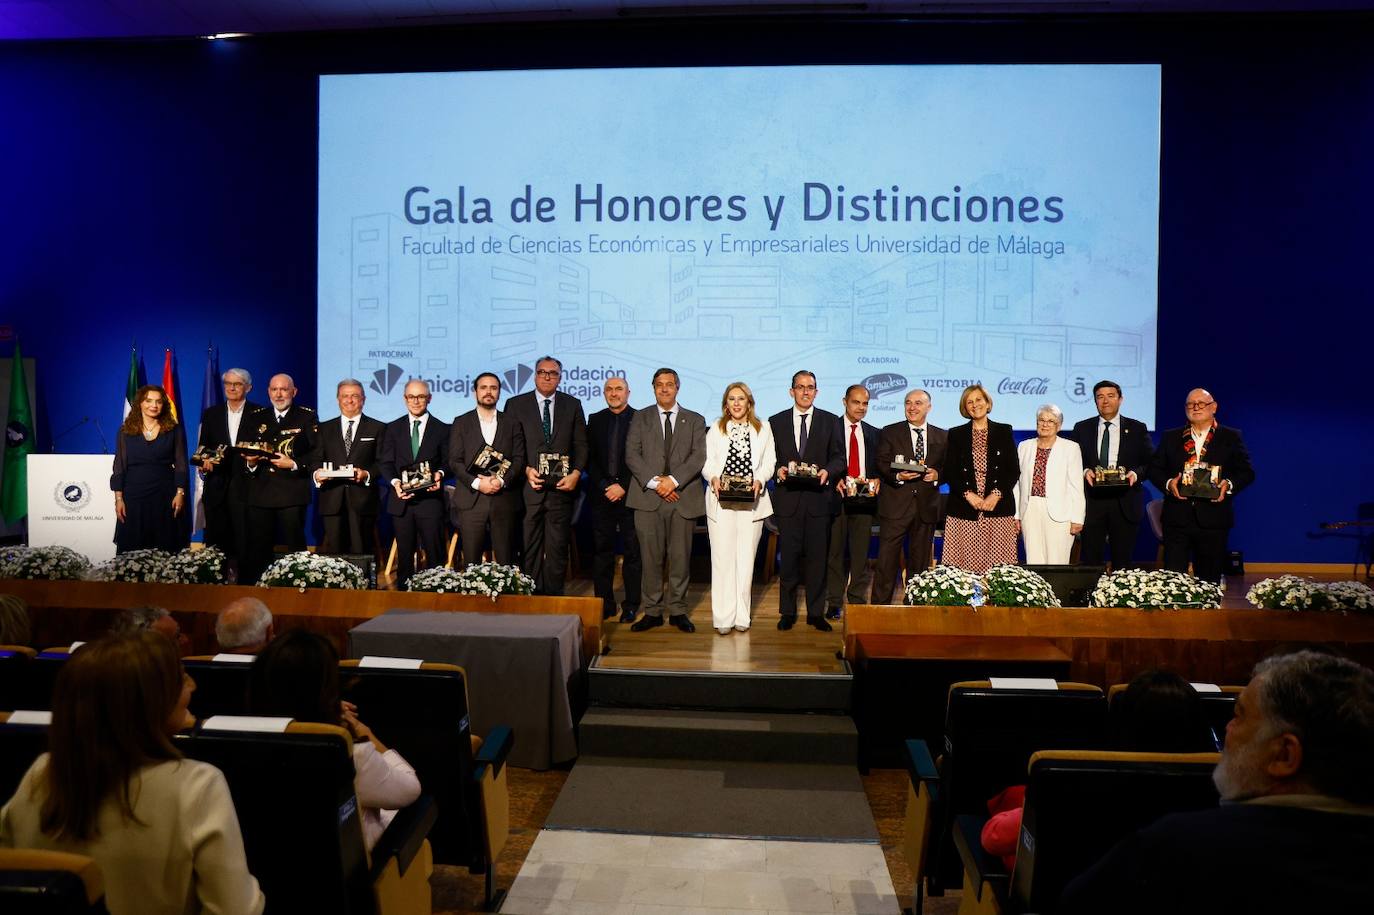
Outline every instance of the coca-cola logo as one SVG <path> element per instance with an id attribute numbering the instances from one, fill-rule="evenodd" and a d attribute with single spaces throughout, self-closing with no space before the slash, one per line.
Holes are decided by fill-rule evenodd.
<path id="1" fill-rule="evenodd" d="M 867 389 L 872 400 L 878 400 L 882 394 L 905 390 L 908 386 L 908 382 L 904 375 L 888 372 L 870 375 L 859 383 Z"/>
<path id="2" fill-rule="evenodd" d="M 1049 393 L 1049 378 L 1040 376 L 1036 376 L 1023 379 L 1003 378 L 997 385 L 997 394 L 1016 395 L 1027 395 L 1042 396 Z"/>

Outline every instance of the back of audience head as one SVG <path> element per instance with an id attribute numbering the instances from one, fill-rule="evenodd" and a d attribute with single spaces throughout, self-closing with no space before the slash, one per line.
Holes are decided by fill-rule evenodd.
<path id="1" fill-rule="evenodd" d="M 1135 752 L 1179 753 L 1211 751 L 1216 748 L 1204 720 L 1198 694 L 1189 681 L 1171 671 L 1152 668 L 1138 674 L 1115 699 L 1111 707 L 1110 725 L 1116 747 L 1121 750 Z"/>
<path id="2" fill-rule="evenodd" d="M 342 720 L 339 679 L 339 656 L 332 643 L 323 637 L 303 629 L 293 629 L 282 634 L 258 654 L 252 665 L 249 688 L 249 708 L 252 715 L 293 718 L 298 721 L 340 725 Z"/>
<path id="3" fill-rule="evenodd" d="M 1374 802 L 1374 695 L 1374 672 L 1348 659 L 1310 651 L 1266 658 L 1255 667 L 1253 677 L 1237 701 L 1234 719 L 1228 724 L 1226 746 L 1213 778 L 1223 799 L 1238 800 L 1280 795 L 1322 795 L 1365 806 Z"/>
<path id="4" fill-rule="evenodd" d="M 124 610 L 119 613 L 111 626 L 109 635 L 123 635 L 143 631 L 153 631 L 161 634 L 173 642 L 180 654 L 185 655 L 189 649 L 189 640 L 184 636 L 176 619 L 164 608 L 152 606 L 145 606 Z"/>
<path id="5" fill-rule="evenodd" d="M 170 736 L 191 723 L 187 709 L 194 683 L 185 673 L 172 641 L 157 633 L 144 631 L 106 637 L 80 647 L 63 665 L 56 679 L 52 702 L 52 722 L 48 732 L 49 760 L 44 779 L 40 823 L 44 833 L 78 841 L 92 839 L 100 806 L 112 793 L 125 818 L 133 818 L 133 799 L 130 794 L 130 778 L 145 765 L 181 757 Z"/>
<path id="6" fill-rule="evenodd" d="M 31 628 L 27 603 L 22 599 L 13 595 L 0 595 L 0 645 L 30 646 Z"/>
<path id="7" fill-rule="evenodd" d="M 262 601 L 252 597 L 244 597 L 232 601 L 221 610 L 216 619 L 215 628 L 217 642 L 221 651 L 236 654 L 255 654 L 261 651 L 273 640 L 274 634 L 272 612 Z"/>

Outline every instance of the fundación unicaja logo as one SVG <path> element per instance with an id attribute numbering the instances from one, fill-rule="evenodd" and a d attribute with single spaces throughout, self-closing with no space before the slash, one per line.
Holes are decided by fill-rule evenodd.
<path id="1" fill-rule="evenodd" d="M 533 367 L 523 364 L 518 364 L 517 366 L 504 372 L 504 388 L 507 393 L 514 394 L 523 393 L 534 373 Z"/>
<path id="2" fill-rule="evenodd" d="M 373 391 L 383 395 L 389 395 L 392 391 L 404 373 L 403 368 L 393 363 L 388 363 L 385 369 L 378 369 L 373 374 L 373 378 L 369 386 Z"/>
<path id="3" fill-rule="evenodd" d="M 91 497 L 89 484 L 85 481 L 59 481 L 53 492 L 54 502 L 60 507 L 69 512 L 77 512 L 89 504 Z"/>

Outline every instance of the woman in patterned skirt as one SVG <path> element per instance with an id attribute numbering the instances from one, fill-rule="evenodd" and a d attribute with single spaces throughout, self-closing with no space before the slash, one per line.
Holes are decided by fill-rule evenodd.
<path id="1" fill-rule="evenodd" d="M 975 384 L 966 388 L 960 397 L 960 414 L 971 421 L 949 429 L 944 477 L 950 488 L 942 560 L 943 564 L 966 569 L 980 575 L 993 566 L 1017 562 L 1017 524 L 1015 516 L 1015 489 L 1020 473 L 1018 456 L 1010 425 L 988 420 L 993 401 L 982 385 Z"/>
<path id="2" fill-rule="evenodd" d="M 713 625 L 720 635 L 749 630 L 751 615 L 751 594 L 753 565 L 765 518 L 772 514 L 770 498 L 765 484 L 774 471 L 775 449 L 770 427 L 755 415 L 755 400 L 748 386 L 742 382 L 731 383 L 723 394 L 721 418 L 706 430 L 706 459 L 702 474 L 711 482 L 706 497 L 706 517 L 711 550 L 711 598 Z M 720 502 L 721 477 L 725 475 L 753 479 L 753 502 Z"/>

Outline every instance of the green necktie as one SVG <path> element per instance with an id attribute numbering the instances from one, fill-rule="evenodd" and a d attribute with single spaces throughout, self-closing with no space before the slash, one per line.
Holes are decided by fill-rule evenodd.
<path id="1" fill-rule="evenodd" d="M 544 440 L 546 446 L 552 441 L 552 432 L 550 412 L 550 399 L 543 399 L 542 428 Z"/>
<path id="2" fill-rule="evenodd" d="M 1101 438 L 1099 452 L 1099 466 L 1105 468 L 1110 467 L 1110 421 L 1104 421 L 1103 432 Z"/>
<path id="3" fill-rule="evenodd" d="M 411 441 L 412 457 L 417 459 L 420 446 L 420 419 L 414 419 L 411 434 Z"/>

